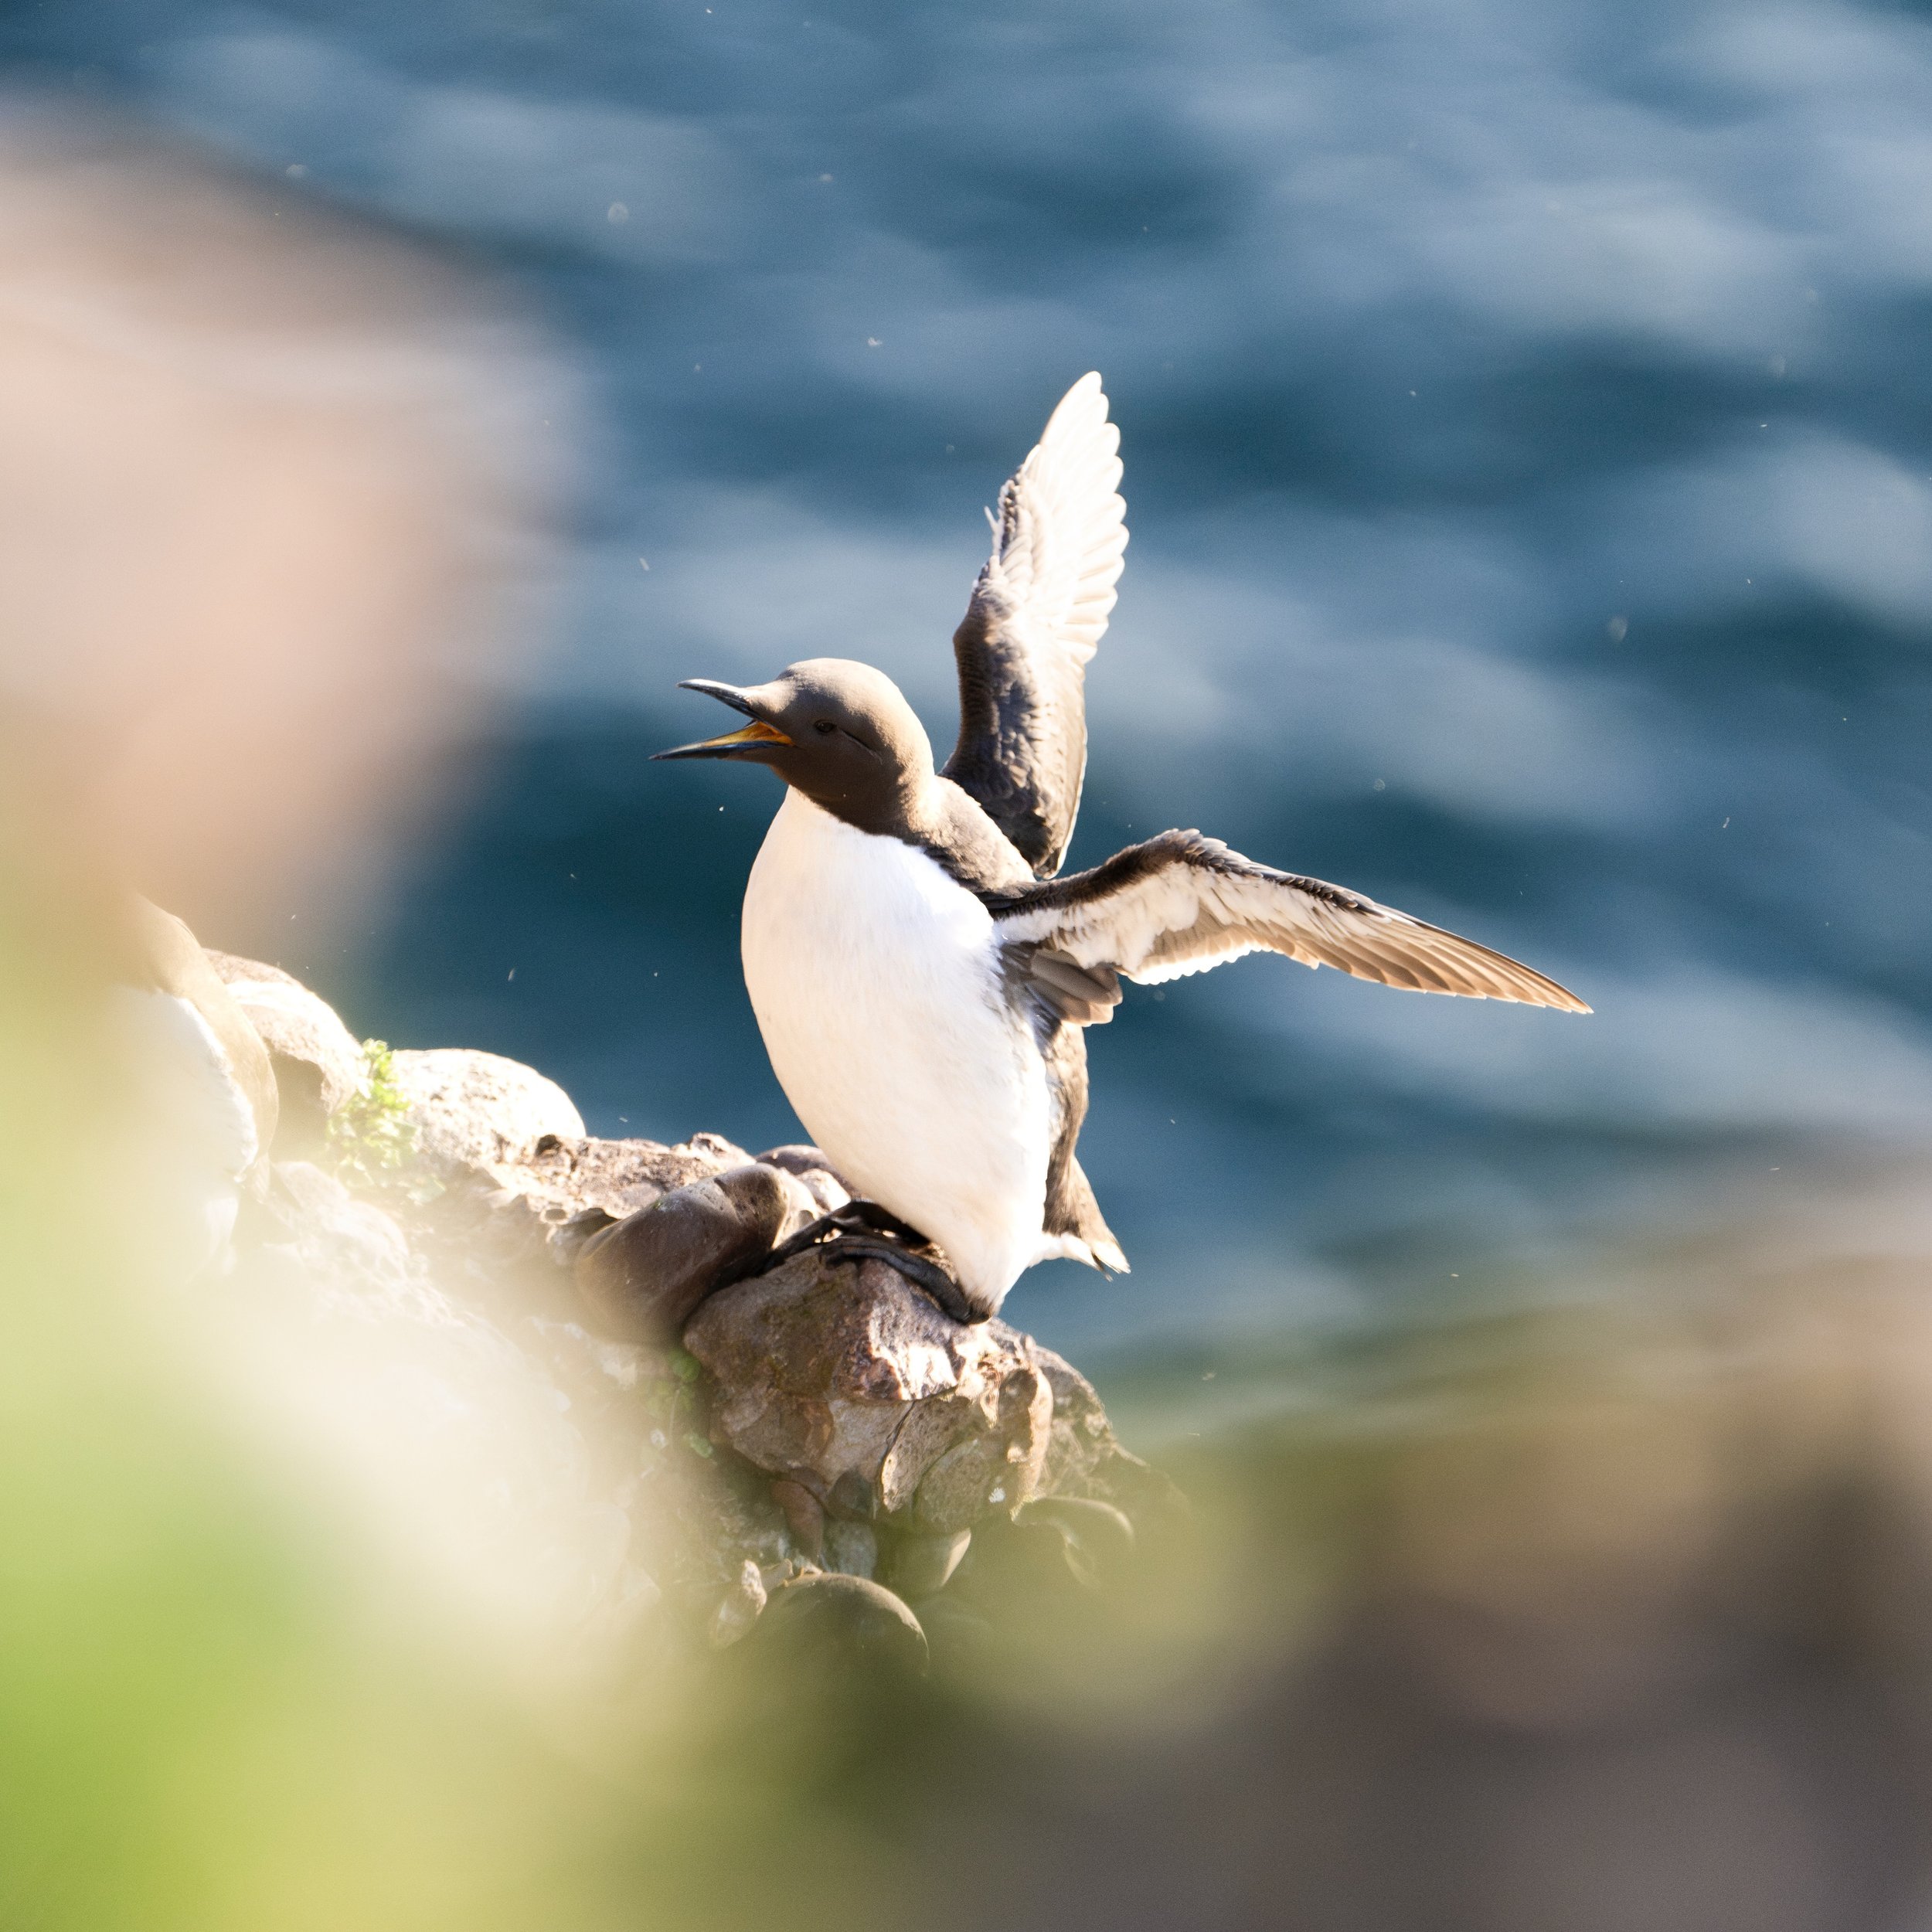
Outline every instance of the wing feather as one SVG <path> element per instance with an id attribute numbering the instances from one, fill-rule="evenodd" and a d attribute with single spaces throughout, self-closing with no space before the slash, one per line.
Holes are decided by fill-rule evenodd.
<path id="1" fill-rule="evenodd" d="M 1086 764 L 1083 674 L 1111 614 L 1127 540 L 1117 437 L 1097 372 L 1076 383 L 1053 412 L 1038 444 L 1001 491 L 998 514 L 989 513 L 995 543 L 954 639 L 961 694 L 961 735 L 944 772 L 974 797 L 1043 878 L 1058 869 L 1077 817 Z"/>
<path id="2" fill-rule="evenodd" d="M 1260 949 L 1404 989 L 1520 1002 L 1579 1013 L 1591 1010 L 1566 988 L 1504 954 L 1342 888 L 1257 864 L 1192 830 L 1170 832 L 1126 850 L 1099 866 L 993 906 L 1003 940 L 1051 948 L 1087 969 L 1113 968 L 1141 984 L 1155 984 L 1200 971 Z"/>

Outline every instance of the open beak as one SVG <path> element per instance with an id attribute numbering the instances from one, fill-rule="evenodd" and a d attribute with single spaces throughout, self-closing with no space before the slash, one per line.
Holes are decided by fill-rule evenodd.
<path id="1" fill-rule="evenodd" d="M 767 745 L 790 746 L 794 742 L 781 730 L 757 717 L 747 696 L 736 688 L 710 679 L 682 680 L 678 688 L 699 691 L 713 697 L 753 719 L 751 723 L 742 729 L 713 739 L 672 748 L 653 755 L 658 760 L 707 757 L 726 758 L 754 752 Z"/>

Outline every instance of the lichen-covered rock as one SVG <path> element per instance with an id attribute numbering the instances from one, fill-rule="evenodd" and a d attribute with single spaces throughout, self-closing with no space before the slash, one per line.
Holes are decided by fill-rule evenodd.
<path id="1" fill-rule="evenodd" d="M 886 1516 L 928 1533 L 951 1534 L 993 1512 L 1011 1510 L 1035 1492 L 1045 1463 L 1053 1411 L 1053 1393 L 1029 1339 L 1001 1325 L 960 1325 L 886 1264 L 836 1266 L 810 1250 L 768 1274 L 723 1288 L 702 1303 L 685 1330 L 685 1345 L 712 1376 L 711 1438 L 758 1467 L 804 1487 L 838 1516 L 857 1515 L 856 1496 Z"/>
<path id="2" fill-rule="evenodd" d="M 577 1253 L 573 1271 L 587 1304 L 604 1331 L 621 1338 L 665 1344 L 675 1342 L 686 1319 L 708 1293 L 748 1272 L 779 1243 L 818 1217 L 817 1205 L 799 1178 L 774 1167 L 753 1162 L 674 1189 L 648 1206 L 590 1236 Z"/>
<path id="3" fill-rule="evenodd" d="M 366 1087 L 369 1073 L 362 1048 L 329 1004 L 284 971 L 261 962 L 210 950 L 206 957 L 268 1050 L 279 1097 L 280 1115 L 273 1151 L 277 1159 L 308 1158 L 323 1148 L 329 1116 Z"/>

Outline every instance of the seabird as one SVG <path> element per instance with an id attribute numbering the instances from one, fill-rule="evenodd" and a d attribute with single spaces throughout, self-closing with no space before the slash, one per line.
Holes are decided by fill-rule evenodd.
<path id="1" fill-rule="evenodd" d="M 182 1284 L 219 1265 L 226 1254 L 243 1192 L 260 1193 L 267 1180 L 267 1153 L 278 1120 L 278 1093 L 267 1049 L 185 922 L 138 896 L 129 906 L 124 967 L 110 989 L 109 1021 L 166 1133 L 156 1138 L 149 1151 L 166 1182 L 158 1192 L 164 1202 L 148 1225 L 150 1258 L 162 1277 Z"/>
<path id="2" fill-rule="evenodd" d="M 1107 625 L 1127 540 L 1117 438 L 1097 373 L 1073 386 L 991 512 L 994 544 L 954 638 L 962 713 L 957 742 L 942 770 L 918 716 L 889 678 L 862 662 L 815 658 L 748 689 L 700 679 L 685 682 L 747 717 L 741 730 L 657 755 L 764 764 L 785 781 L 787 793 L 753 867 L 743 910 L 742 952 L 747 988 L 775 1072 L 798 1117 L 860 1199 L 799 1239 L 838 1238 L 835 1254 L 882 1256 L 926 1287 L 960 1321 L 990 1318 L 1026 1267 L 1056 1256 L 1121 1272 L 1128 1266 L 1074 1155 L 1088 1100 L 1083 1028 L 1111 1020 L 1122 978 L 1155 985 L 1263 949 L 1394 987 L 1588 1012 L 1564 987 L 1495 951 L 1342 888 L 1257 863 L 1195 830 L 1165 831 L 1087 870 L 1060 876 L 1086 771 L 1083 672 Z"/>

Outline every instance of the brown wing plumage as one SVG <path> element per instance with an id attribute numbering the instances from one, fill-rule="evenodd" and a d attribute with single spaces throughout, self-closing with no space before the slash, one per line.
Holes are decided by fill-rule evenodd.
<path id="1" fill-rule="evenodd" d="M 1400 988 L 1521 1002 L 1582 1014 L 1591 1009 L 1562 985 L 1498 952 L 1339 887 L 1259 865 L 1195 831 L 1173 831 L 1126 849 L 1099 866 L 996 903 L 994 913 L 1007 944 L 1049 948 L 1087 970 L 1111 968 L 1142 984 L 1161 983 L 1263 949 Z"/>
<path id="2" fill-rule="evenodd" d="M 1083 1032 L 1078 1025 L 1061 1024 L 1054 1029 L 1045 1049 L 1052 1114 L 1052 1140 L 1043 1223 L 1046 1233 L 1072 1236 L 1085 1243 L 1094 1264 L 1106 1271 L 1129 1273 L 1128 1260 L 1107 1223 L 1074 1151 L 1087 1109 L 1088 1081 Z"/>

